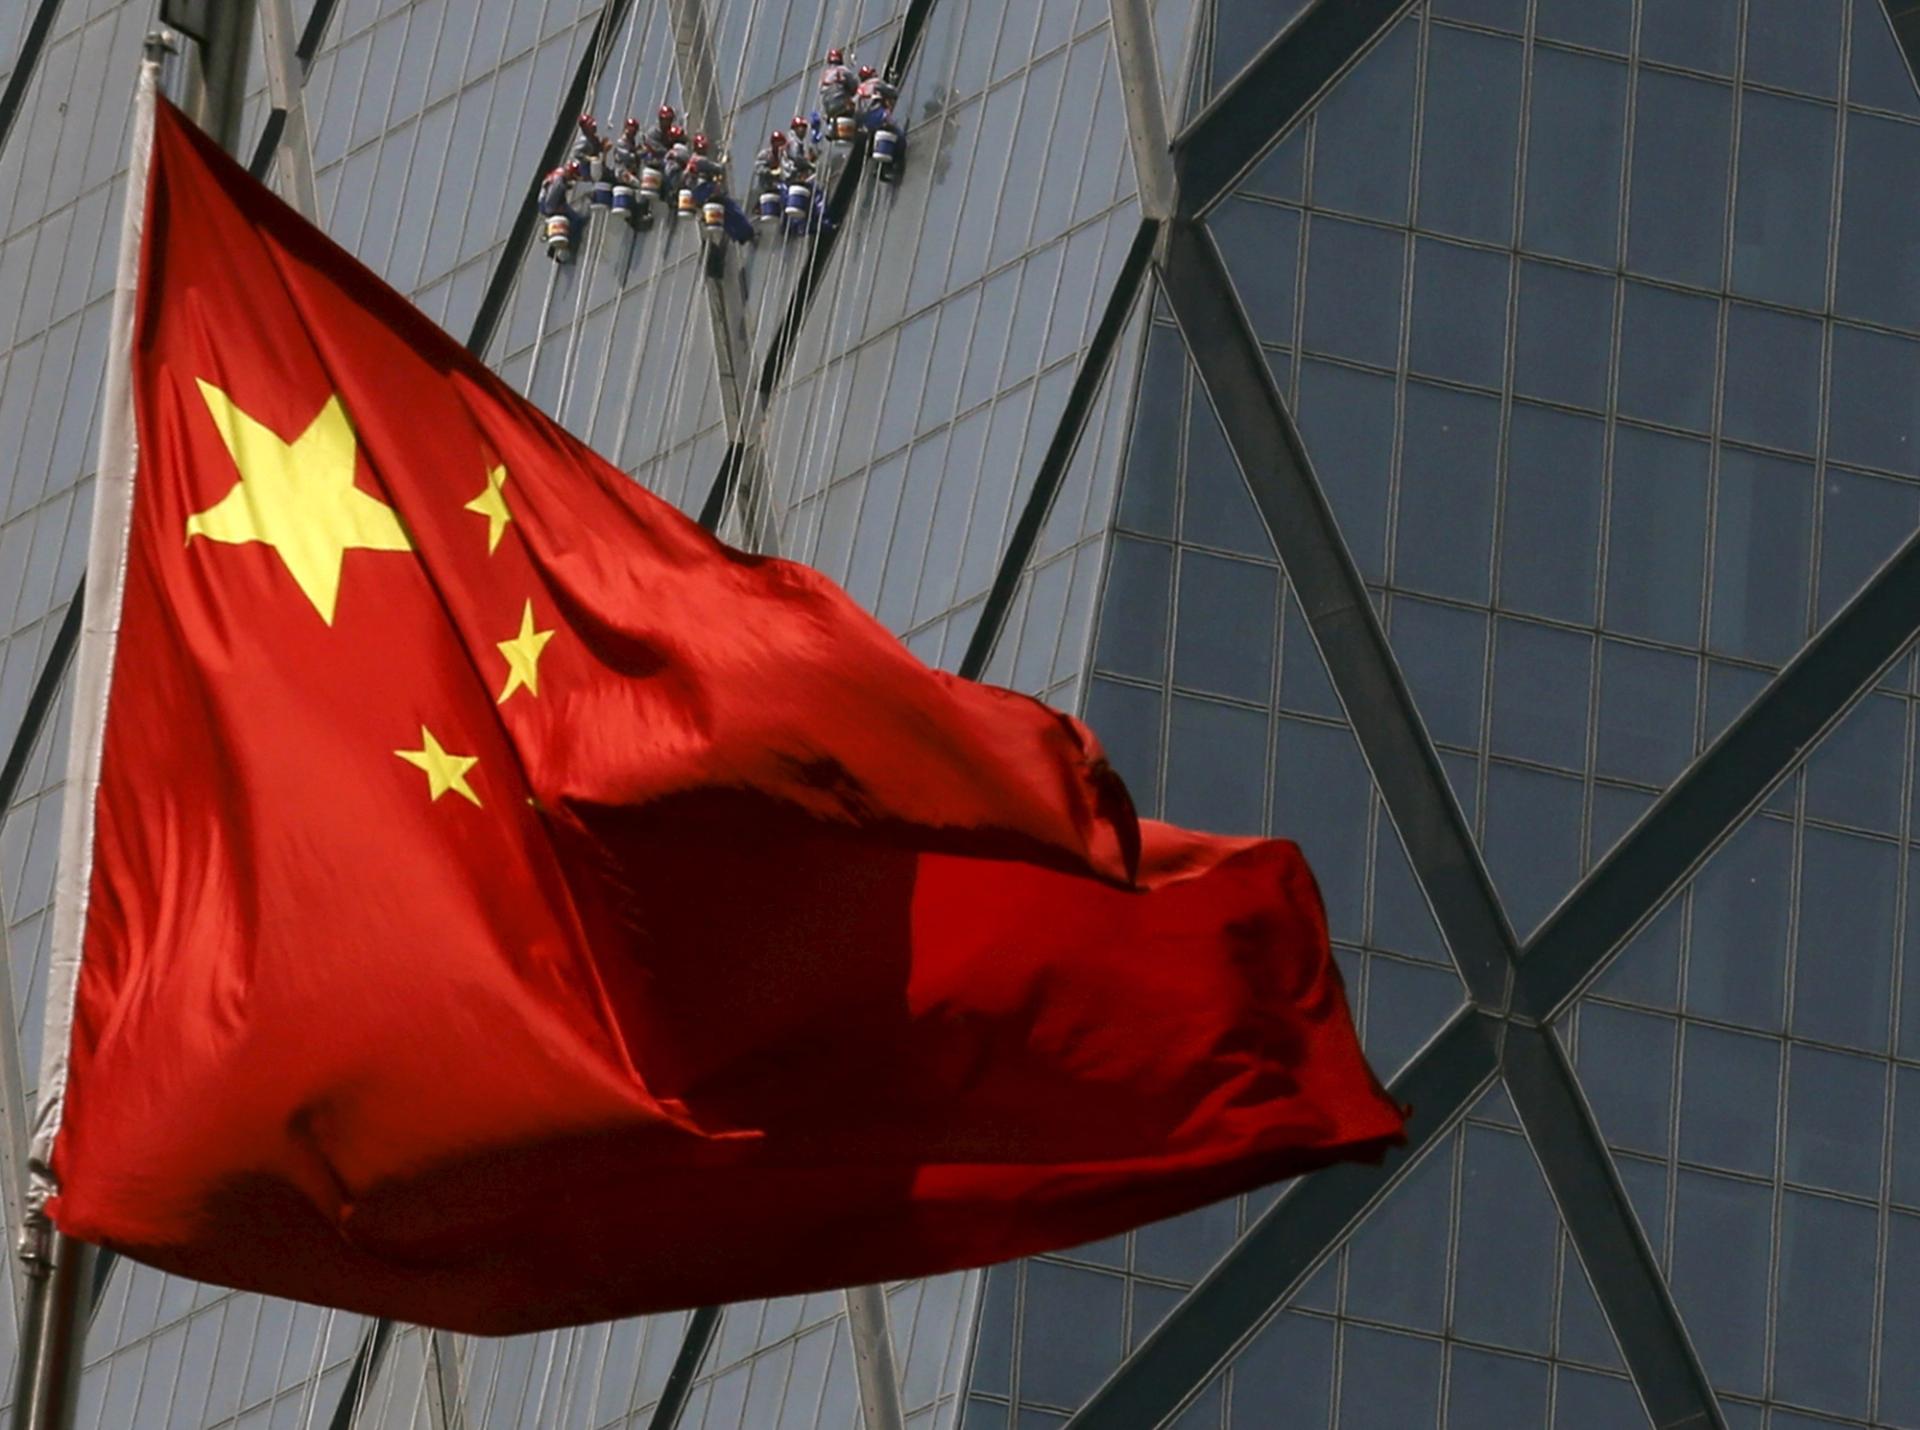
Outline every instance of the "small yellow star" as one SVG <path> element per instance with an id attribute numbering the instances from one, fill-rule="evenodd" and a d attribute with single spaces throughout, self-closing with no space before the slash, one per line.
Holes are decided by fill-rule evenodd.
<path id="1" fill-rule="evenodd" d="M 497 643 L 497 647 L 506 659 L 509 672 L 505 686 L 496 701 L 502 705 L 515 691 L 523 687 L 533 696 L 538 697 L 538 663 L 545 646 L 555 632 L 535 630 L 531 601 L 526 600 L 518 634 L 511 639 Z"/>
<path id="2" fill-rule="evenodd" d="M 426 772 L 429 780 L 430 797 L 434 802 L 449 791 L 459 794 L 476 806 L 481 806 L 481 800 L 466 781 L 467 772 L 478 763 L 477 757 L 452 755 L 445 750 L 426 726 L 421 725 L 422 748 L 418 750 L 394 750 L 395 755 Z"/>
<path id="3" fill-rule="evenodd" d="M 488 520 L 488 548 L 490 556 L 496 550 L 506 526 L 513 519 L 505 500 L 503 489 L 507 476 L 506 467 L 497 464 L 488 471 L 486 484 L 477 496 L 465 504 L 463 509 L 485 516 Z"/>

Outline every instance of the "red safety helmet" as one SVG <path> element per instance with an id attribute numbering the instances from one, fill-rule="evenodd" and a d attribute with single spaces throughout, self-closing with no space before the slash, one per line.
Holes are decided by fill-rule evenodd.
<path id="1" fill-rule="evenodd" d="M 596 121 L 594 116 L 589 113 L 583 113 L 579 118 L 578 122 L 581 129 L 590 131 L 596 127 Z"/>
<path id="2" fill-rule="evenodd" d="M 697 153 L 706 154 L 708 147 L 707 136 L 703 133 L 696 133 L 691 140 L 692 149 Z"/>
<path id="3" fill-rule="evenodd" d="M 583 171 L 581 164 L 577 161 L 570 161 L 565 167 L 565 175 L 569 178 L 578 178 L 582 175 Z"/>
<path id="4" fill-rule="evenodd" d="M 770 147 L 779 148 L 786 146 L 787 141 L 786 131 L 777 129 L 770 134 Z"/>
<path id="5" fill-rule="evenodd" d="M 844 63 L 844 51 L 837 46 L 827 51 L 826 62 L 831 65 L 838 65 Z"/>
<path id="6" fill-rule="evenodd" d="M 639 125 L 637 118 L 629 117 L 624 121 L 623 128 L 623 132 L 629 136 L 633 135 L 637 132 Z"/>
<path id="7" fill-rule="evenodd" d="M 676 112 L 670 105 L 662 104 L 658 111 L 658 118 L 662 127 L 671 127 L 676 117 Z"/>
<path id="8" fill-rule="evenodd" d="M 875 68 L 869 65 L 862 65 L 858 71 L 859 78 L 863 81 L 873 80 L 877 74 Z"/>
<path id="9" fill-rule="evenodd" d="M 797 134 L 804 134 L 808 126 L 808 122 L 804 117 L 796 115 L 791 121 L 790 128 Z"/>
<path id="10" fill-rule="evenodd" d="M 671 143 L 681 143 L 686 137 L 684 129 L 675 123 L 669 127 L 666 134 L 667 140 Z"/>

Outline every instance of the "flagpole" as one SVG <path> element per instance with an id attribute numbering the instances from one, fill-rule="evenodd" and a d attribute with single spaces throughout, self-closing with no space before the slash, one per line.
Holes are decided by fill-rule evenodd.
<path id="1" fill-rule="evenodd" d="M 149 35 L 135 90 L 130 154 L 102 401 L 102 418 L 89 558 L 96 579 L 87 582 L 73 677 L 72 717 L 55 889 L 46 1001 L 46 1027 L 18 1252 L 27 1283 L 12 1420 L 14 1430 L 70 1430 L 75 1408 L 95 1250 L 55 1229 L 45 1207 L 55 1191 L 50 1154 L 63 1110 L 74 1003 L 92 871 L 93 807 L 98 786 L 108 684 L 118 630 L 137 447 L 131 380 L 132 341 L 160 62 L 169 42 L 157 32 Z"/>

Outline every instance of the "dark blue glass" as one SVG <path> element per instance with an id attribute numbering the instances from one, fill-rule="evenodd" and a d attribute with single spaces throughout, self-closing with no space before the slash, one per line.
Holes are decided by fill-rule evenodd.
<path id="1" fill-rule="evenodd" d="M 1522 243 L 1527 250 L 1613 267 L 1616 260 L 1625 127 L 1626 65 L 1604 59 L 1543 48 L 1534 54 Z M 1562 9 L 1588 13 L 1601 9 L 1578 0 L 1561 0 Z"/>
<path id="2" fill-rule="evenodd" d="M 1434 16 L 1456 19 L 1472 23 L 1519 32 L 1525 28 L 1527 0 L 1432 0 L 1431 10 Z"/>
<path id="3" fill-rule="evenodd" d="M 1187 550 L 1180 561 L 1173 671 L 1175 684 L 1207 693 L 1266 704 L 1271 702 L 1278 613 L 1278 571 L 1272 567 Z"/>
<path id="4" fill-rule="evenodd" d="M 1283 595 L 1281 704 L 1284 709 L 1340 720 L 1345 720 L 1344 710 L 1331 682 L 1296 600 Z"/>
<path id="5" fill-rule="evenodd" d="M 1385 580 L 1387 511 L 1391 484 L 1397 385 L 1392 377 L 1306 359 L 1301 365 L 1297 416 L 1310 461 L 1332 507 L 1341 532 L 1367 582 Z"/>
<path id="6" fill-rule="evenodd" d="M 1671 1276 L 1672 1291 L 1714 1386 L 1746 1395 L 1763 1393 L 1766 1344 L 1773 1197 L 1771 1189 L 1683 1169 L 1679 1170 Z"/>
<path id="7" fill-rule="evenodd" d="M 1884 1422 L 1895 1424 L 1920 1422 L 1920 1357 L 1910 1354 L 1909 1328 L 1920 1324 L 1920 1217 L 1896 1213 L 1889 1217 L 1883 1302 L 1880 1377 L 1880 1416 Z"/>
<path id="8" fill-rule="evenodd" d="M 1538 0 L 1535 25 L 1538 37 L 1625 53 L 1629 45 L 1634 6 L 1631 0 Z"/>
<path id="9" fill-rule="evenodd" d="M 1378 948 L 1440 963 L 1449 962 L 1449 956 L 1423 891 L 1415 880 L 1398 835 L 1390 820 L 1381 820 L 1376 832 L 1371 944 Z"/>
<path id="10" fill-rule="evenodd" d="M 1705 433 L 1711 426 L 1720 304 L 1714 299 L 1630 282 L 1624 285 L 1617 405 L 1622 416 Z"/>
<path id="11" fill-rule="evenodd" d="M 1581 867 L 1580 830 L 1583 790 L 1579 779 L 1494 762 L 1488 772 L 1485 854 L 1514 928 L 1525 936 L 1571 888 Z"/>
<path id="12" fill-rule="evenodd" d="M 1920 474 L 1920 344 L 1908 338 L 1836 324 L 1832 331 L 1832 378 L 1828 402 L 1829 454 L 1832 459 L 1909 475 Z"/>
<path id="13" fill-rule="evenodd" d="M 1319 878 L 1334 937 L 1357 940 L 1362 927 L 1368 806 L 1373 784 L 1352 733 L 1345 729 L 1282 718 L 1276 737 L 1272 827 L 1301 843 Z"/>
<path id="14" fill-rule="evenodd" d="M 1165 676 L 1169 605 L 1172 589 L 1173 549 L 1160 543 L 1122 536 L 1113 540 L 1095 660 L 1097 667 L 1111 672 L 1158 681 Z"/>
<path id="15" fill-rule="evenodd" d="M 1368 959 L 1363 1048 L 1372 1066 L 1382 1076 L 1390 1080 L 1462 1005 L 1465 993 L 1458 975 L 1450 968 L 1440 968 L 1425 964 L 1409 964 L 1381 956 Z"/>
<path id="16" fill-rule="evenodd" d="M 1818 433 L 1822 325 L 1818 320 L 1733 304 L 1728 314 L 1723 424 L 1728 438 L 1805 453 L 1813 452 Z"/>
<path id="17" fill-rule="evenodd" d="M 1734 61 L 1739 23 L 1739 0 L 1645 0 L 1639 44 L 1643 58 L 1717 74 L 1730 74 Z"/>
<path id="18" fill-rule="evenodd" d="M 1450 1139 L 1423 1158 L 1398 1189 L 1362 1222 L 1349 1244 L 1345 1312 L 1352 1316 L 1418 1330 L 1439 1331 L 1445 1327 L 1453 1177 Z"/>
<path id="19" fill-rule="evenodd" d="M 1019 1393 L 1021 1400 L 1070 1409 L 1077 1408 L 1119 1362 L 1121 1355 L 1126 1281 L 1121 1277 L 1034 1259 L 1026 1264 L 1024 1311 L 1020 1340 Z"/>
<path id="20" fill-rule="evenodd" d="M 1441 1348 L 1440 1343 L 1354 1325 L 1346 1330 L 1341 1365 L 1341 1430 L 1406 1430 L 1410 1427 L 1434 1425 L 1438 1409 L 1441 1372 Z"/>
<path id="21" fill-rule="evenodd" d="M 1481 676 L 1485 663 L 1487 643 L 1487 617 L 1481 612 L 1400 596 L 1391 605 L 1391 636 L 1395 654 L 1429 732 L 1439 743 L 1478 748 L 1481 723 Z"/>
<path id="22" fill-rule="evenodd" d="M 1110 762 L 1122 777 L 1142 814 L 1159 812 L 1163 698 L 1160 693 L 1096 676 L 1090 684 L 1085 719 L 1098 736 Z"/>
<path id="23" fill-rule="evenodd" d="M 1631 1382 L 1623 1378 L 1608 1377 L 1571 1368 L 1563 1368 L 1558 1372 L 1553 1430 L 1621 1430 L 1625 1427 L 1645 1425 L 1650 1423 Z"/>
<path id="24" fill-rule="evenodd" d="M 1201 385 L 1196 383 L 1190 408 L 1181 531 L 1185 540 L 1272 560 L 1275 553 L 1245 479 L 1213 407 Z"/>
<path id="25" fill-rule="evenodd" d="M 1448 1392 L 1447 1423 L 1450 1429 L 1502 1425 L 1543 1425 L 1547 1404 L 1549 1367 L 1544 1362 L 1457 1346 L 1452 1350 Z"/>
<path id="26" fill-rule="evenodd" d="M 1726 87 L 1678 75 L 1646 70 L 1640 76 L 1635 117 L 1627 259 L 1633 272 L 1718 289 L 1722 268 L 1726 186 L 1731 130 L 1731 93 Z"/>
<path id="27" fill-rule="evenodd" d="M 1518 128 L 1522 46 L 1509 39 L 1436 26 L 1429 36 L 1419 182 L 1418 225 L 1436 232 L 1506 245 L 1513 230 L 1513 193 Z"/>
<path id="28" fill-rule="evenodd" d="M 1890 834 L 1898 834 L 1903 797 L 1897 772 L 1905 765 L 1907 703 L 1898 699 L 1872 694 L 1856 705 L 1815 749 L 1808 762 L 1806 810 L 1809 817 Z"/>
<path id="29" fill-rule="evenodd" d="M 1735 1172 L 1770 1176 L 1774 1161 L 1781 1045 L 1777 1040 L 1694 1023 L 1686 1027 L 1679 1127 L 1679 1154 L 1683 1160 Z"/>
<path id="30" fill-rule="evenodd" d="M 1559 1234 L 1559 1219 L 1528 1145 L 1522 1136 L 1471 1126 L 1466 1130 L 1453 1305 L 1453 1329 L 1464 1338 L 1523 1350 L 1546 1351 L 1550 1343 L 1555 1250 Z"/>
<path id="31" fill-rule="evenodd" d="M 1513 385 L 1516 394 L 1602 411 L 1607 405 L 1607 389 L 1613 342 L 1614 278 L 1525 260 L 1520 265 Z"/>
<path id="32" fill-rule="evenodd" d="M 1394 568 L 1396 585 L 1483 604 L 1488 600 L 1493 507 L 1500 408 L 1498 400 L 1409 382 L 1406 387 L 1400 498 Z"/>
<path id="33" fill-rule="evenodd" d="M 1267 713 L 1175 694 L 1171 710 L 1165 804 L 1167 819 L 1191 827 L 1247 834 L 1262 832 L 1268 721 Z"/>
<path id="34" fill-rule="evenodd" d="M 1799 647 L 1807 633 L 1806 605 L 1810 563 L 1812 471 L 1801 463 L 1728 449 L 1722 455 L 1714 522 L 1715 540 L 1709 643 L 1717 652 L 1782 665 Z"/>
<path id="35" fill-rule="evenodd" d="M 1868 1411 L 1878 1233 L 1875 1209 L 1791 1191 L 1784 1194 L 1781 1219 L 1779 1287 L 1776 1294 L 1777 1322 L 1774 1339 L 1774 1394 L 1790 1402 L 1864 1419 Z"/>
<path id="36" fill-rule="evenodd" d="M 1335 1354 L 1333 1322 L 1288 1312 L 1272 1320 L 1231 1363 L 1230 1422 L 1237 1430 L 1265 1425 L 1325 1426 L 1329 1412 Z"/>
<path id="37" fill-rule="evenodd" d="M 1528 622 L 1503 619 L 1496 621 L 1492 749 L 1494 753 L 1574 770 L 1585 769 L 1593 640 L 1588 635 Z"/>
<path id="38" fill-rule="evenodd" d="M 1207 226 L 1218 245 L 1244 308 L 1262 342 L 1285 347 L 1293 346 L 1296 273 L 1301 220 L 1298 210 L 1231 196 L 1208 216 Z M 1045 313 L 1049 304 L 1040 303 L 1035 305 Z"/>
<path id="39" fill-rule="evenodd" d="M 1184 1215 L 1142 1226 L 1135 1232 L 1133 1269 L 1138 1273 L 1190 1283 L 1199 1280 L 1234 1242 L 1238 1233 L 1237 1202 L 1230 1198 L 1201 1207 Z"/>
<path id="40" fill-rule="evenodd" d="M 1804 1045 L 1790 1049 L 1785 1175 L 1792 1182 L 1865 1198 L 1876 1198 L 1880 1187 L 1883 1135 L 1889 1065 L 1880 1061 Z"/>
<path id="41" fill-rule="evenodd" d="M 1806 1037 L 1871 1051 L 1885 1051 L 1889 1044 L 1899 853 L 1894 845 L 1810 826 L 1804 833 L 1800 875 L 1801 912 L 1795 963 L 1792 1032 Z"/>
<path id="42" fill-rule="evenodd" d="M 1157 324 L 1151 328 L 1134 413 L 1118 515 L 1121 527 L 1156 535 L 1172 536 L 1180 454 L 1182 409 L 1188 363 L 1177 329 Z"/>
<path id="43" fill-rule="evenodd" d="M 1397 232 L 1317 215 L 1310 221 L 1303 340 L 1306 349 L 1388 368 L 1397 367 L 1399 346 L 1406 239 Z"/>
<path id="44" fill-rule="evenodd" d="M 1595 773 L 1663 787 L 1684 767 L 1693 752 L 1699 671 L 1697 658 L 1608 640 L 1602 643 L 1599 707 Z"/>
<path id="45" fill-rule="evenodd" d="M 1308 127 L 1302 125 L 1294 128 L 1256 164 L 1239 186 L 1239 191 L 1298 202 L 1303 198 Z"/>
<path id="46" fill-rule="evenodd" d="M 1213 88 L 1216 92 L 1227 83 L 1271 40 L 1308 6 L 1309 0 L 1220 0 L 1216 8 L 1212 71 Z"/>
<path id="47" fill-rule="evenodd" d="M 1401 24 L 1386 35 L 1314 110 L 1314 166 L 1312 199 L 1313 205 L 1403 224 L 1408 214 L 1419 26 L 1415 22 Z"/>
<path id="48" fill-rule="evenodd" d="M 1604 624 L 1611 630 L 1687 646 L 1698 644 L 1701 632 L 1708 492 L 1709 449 L 1706 444 L 1623 426 L 1616 429 L 1610 513 Z"/>
<path id="49" fill-rule="evenodd" d="M 1712 857 L 1696 879 L 1693 894 L 1693 924 L 1687 960 L 1686 1004 L 1689 1011 L 1745 1026 L 1779 1030 L 1783 1013 L 1789 897 L 1792 881 L 1793 840 L 1791 827 L 1769 818 L 1752 818 Z"/>
<path id="50" fill-rule="evenodd" d="M 1748 0 L 1744 73 L 1749 80 L 1830 98 L 1836 95 L 1844 8 L 1843 0 Z"/>
<path id="51" fill-rule="evenodd" d="M 1920 226 L 1911 221 L 1906 198 L 1920 189 L 1920 144 L 1911 125 L 1864 114 L 1849 115 L 1845 138 L 1835 310 L 1842 314 L 1909 329 L 1920 328 Z"/>
<path id="52" fill-rule="evenodd" d="M 1409 368 L 1421 374 L 1496 389 L 1503 386 L 1510 263 L 1509 256 L 1422 237 L 1415 241 Z"/>
<path id="53" fill-rule="evenodd" d="M 1892 1071 L 1895 1079 L 1893 1105 L 1894 1109 L 1893 1168 L 1891 1183 L 1891 1198 L 1894 1203 L 1910 1206 L 1920 1205 L 1920 1070 L 1907 1066 L 1895 1066 Z"/>
<path id="54" fill-rule="evenodd" d="M 1818 311 L 1824 309 L 1834 153 L 1835 111 L 1830 107 L 1747 90 L 1742 102 L 1731 288 L 1746 295 Z"/>
<path id="55" fill-rule="evenodd" d="M 1588 625 L 1594 621 L 1606 430 L 1603 421 L 1516 402 L 1511 410 L 1500 544 L 1499 599 L 1504 608 Z"/>
<path id="56" fill-rule="evenodd" d="M 1580 1012 L 1577 1048 L 1580 1079 L 1608 1144 L 1664 1157 L 1670 1152 L 1675 1023 L 1666 1017 L 1590 1003 Z"/>

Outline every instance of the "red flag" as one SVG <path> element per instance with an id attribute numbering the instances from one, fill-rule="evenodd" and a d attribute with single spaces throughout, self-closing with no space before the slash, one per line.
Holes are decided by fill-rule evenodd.
<path id="1" fill-rule="evenodd" d="M 1139 820 L 1088 730 L 1031 699 L 928 671 L 818 573 L 726 548 L 582 447 L 162 106 L 153 145 L 130 373 L 139 447 L 105 722 L 72 1022 L 55 1006 L 51 1215 L 63 1231 L 196 1278 L 458 1329 L 503 1332 L 938 1271 L 1086 1241 L 1337 1159 L 1376 1156 L 1402 1126 L 1357 1049 L 1313 880 L 1291 843 L 1206 837 Z"/>

